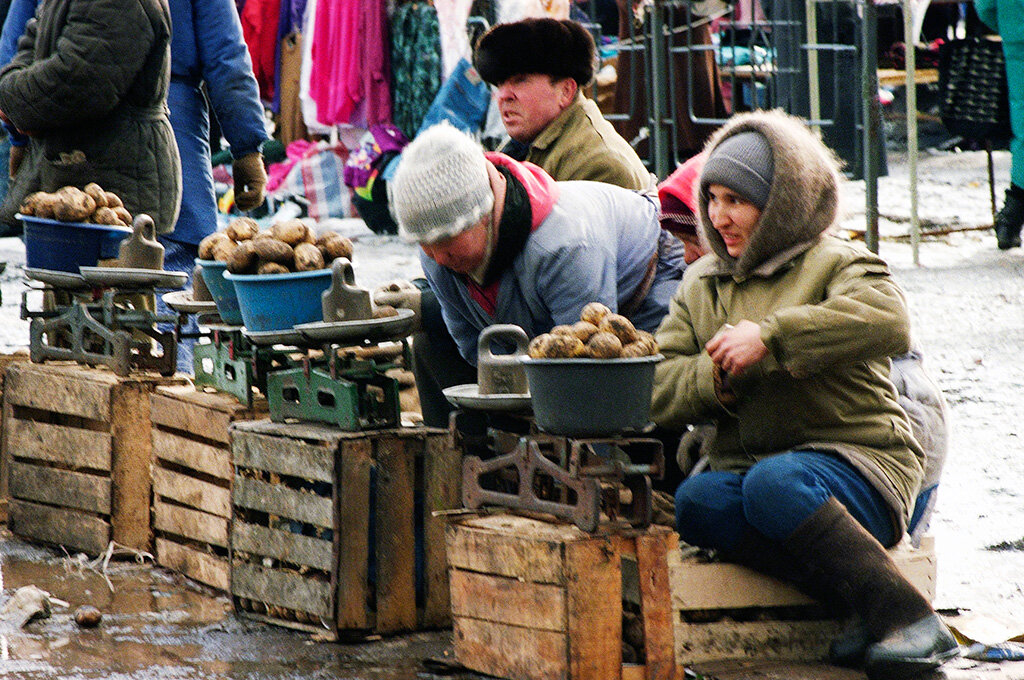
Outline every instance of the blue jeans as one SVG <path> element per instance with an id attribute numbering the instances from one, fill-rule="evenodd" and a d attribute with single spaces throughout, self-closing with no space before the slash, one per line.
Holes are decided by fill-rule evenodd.
<path id="1" fill-rule="evenodd" d="M 758 462 L 744 473 L 708 471 L 685 480 L 676 490 L 676 524 L 682 540 L 693 545 L 727 551 L 735 547 L 746 532 L 753 530 L 774 541 L 782 542 L 831 497 L 836 497 L 858 521 L 884 546 L 892 546 L 900 537 L 895 534 L 890 508 L 881 496 L 853 466 L 837 456 L 813 451 L 792 451 L 771 456 Z"/>

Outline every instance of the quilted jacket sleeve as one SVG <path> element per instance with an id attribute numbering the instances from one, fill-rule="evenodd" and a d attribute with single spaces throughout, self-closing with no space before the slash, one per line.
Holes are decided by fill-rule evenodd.
<path id="1" fill-rule="evenodd" d="M 152 24 L 145 10 L 137 0 L 69 0 L 66 10 L 66 19 L 60 27 L 47 25 L 41 15 L 36 23 L 31 22 L 15 58 L 0 74 L 0 108 L 21 131 L 38 132 L 64 127 L 108 114 L 121 102 L 145 62 L 156 37 Z M 35 60 L 36 40 L 53 39 L 54 47 L 47 56 Z M 55 31 L 57 35 L 49 36 L 41 33 L 45 28 Z"/>

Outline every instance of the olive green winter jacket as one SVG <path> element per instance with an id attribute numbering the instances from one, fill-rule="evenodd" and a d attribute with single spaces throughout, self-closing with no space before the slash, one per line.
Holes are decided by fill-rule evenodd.
<path id="1" fill-rule="evenodd" d="M 822 234 L 836 216 L 837 179 L 831 159 L 811 145 L 780 144 L 779 126 L 804 126 L 776 112 L 760 112 L 735 119 L 712 138 L 709 148 L 738 132 L 754 129 L 763 133 L 772 145 L 775 161 L 775 177 L 765 209 L 748 246 L 739 259 L 729 257 L 720 236 L 708 226 L 706 195 L 700 197 L 704 236 L 713 252 L 689 267 L 656 336 L 665 360 L 657 366 L 651 415 L 657 424 L 678 430 L 691 423 L 713 421 L 718 427 L 709 462 L 713 470 L 743 471 L 765 456 L 801 448 L 833 452 L 853 464 L 883 496 L 893 511 L 894 526 L 902 536 L 922 478 L 924 456 L 889 379 L 889 356 L 906 352 L 911 342 L 908 315 L 903 296 L 884 262 L 862 246 Z M 745 320 L 758 323 L 769 355 L 742 375 L 728 377 L 737 402 L 726 408 L 715 394 L 712 360 L 703 347 L 723 326 Z"/>

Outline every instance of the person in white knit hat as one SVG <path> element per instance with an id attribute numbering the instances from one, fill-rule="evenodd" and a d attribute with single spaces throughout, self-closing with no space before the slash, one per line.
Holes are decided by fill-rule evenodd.
<path id="1" fill-rule="evenodd" d="M 401 236 L 422 246 L 421 261 L 429 287 L 435 292 L 443 320 L 463 359 L 461 366 L 413 365 L 426 420 L 434 407 L 447 414 L 441 389 L 459 382 L 475 382 L 478 334 L 487 326 L 500 323 L 520 325 L 531 338 L 557 325 L 574 323 L 587 303 L 600 302 L 631 319 L 637 328 L 653 332 L 667 312 L 668 301 L 683 276 L 683 244 L 660 230 L 656 201 L 639 193 L 599 182 L 556 182 L 538 166 L 497 153 L 487 153 L 467 135 L 444 123 L 424 131 L 404 150 L 402 163 L 389 186 L 389 201 Z"/>

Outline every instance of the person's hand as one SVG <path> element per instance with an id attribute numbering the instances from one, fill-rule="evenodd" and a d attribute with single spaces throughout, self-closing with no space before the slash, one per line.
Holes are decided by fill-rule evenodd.
<path id="1" fill-rule="evenodd" d="M 727 324 L 707 343 L 705 347 L 715 364 L 728 374 L 739 375 L 768 355 L 768 349 L 761 339 L 761 330 L 759 325 L 746 319 L 733 326 Z"/>
<path id="2" fill-rule="evenodd" d="M 9 178 L 13 180 L 17 173 L 24 159 L 26 148 L 25 146 L 10 146 L 9 167 Z"/>
<path id="3" fill-rule="evenodd" d="M 232 165 L 234 184 L 234 197 L 236 207 L 242 211 L 249 211 L 264 203 L 264 191 L 267 181 L 267 176 L 261 153 L 257 151 L 243 156 L 234 160 Z"/>
<path id="4" fill-rule="evenodd" d="M 408 280 L 394 280 L 373 290 L 372 299 L 375 305 L 387 305 L 397 308 L 411 309 L 414 313 L 413 325 L 409 333 L 414 333 L 421 330 L 421 309 L 422 291 Z"/>

